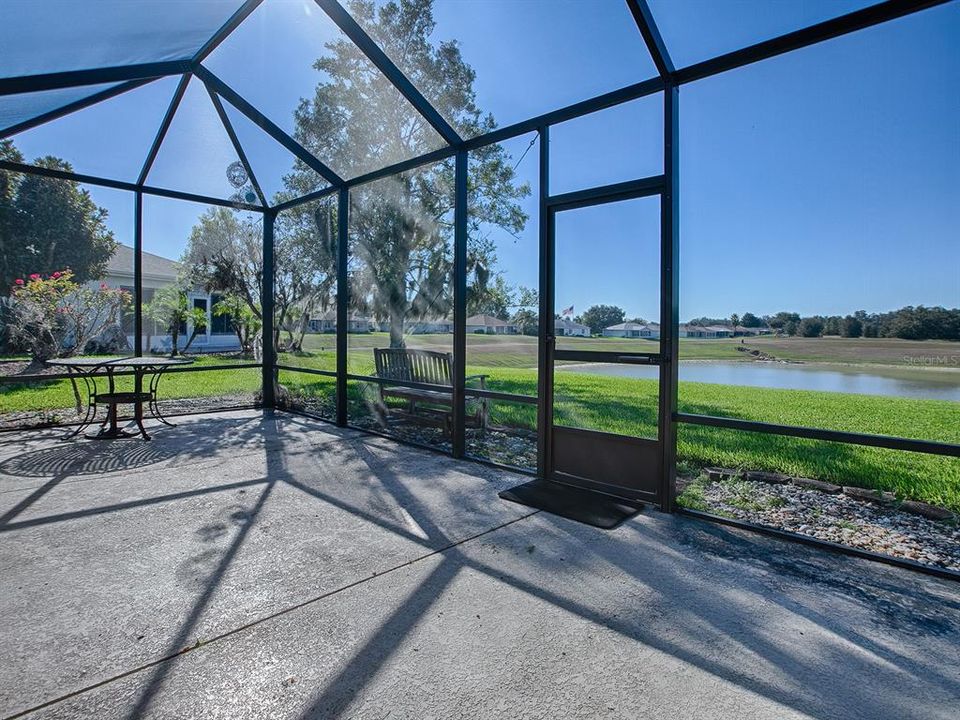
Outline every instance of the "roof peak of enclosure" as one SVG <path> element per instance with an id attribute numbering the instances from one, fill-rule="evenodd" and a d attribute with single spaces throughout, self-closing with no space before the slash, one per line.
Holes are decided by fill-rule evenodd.
<path id="1" fill-rule="evenodd" d="M 737 67 L 953 0 L 843 0 L 840 4 L 820 2 L 773 19 L 763 12 L 735 24 L 735 34 L 721 20 L 707 50 L 691 54 L 680 33 L 703 2 L 666 3 L 662 0 L 609 0 L 584 13 L 582 4 L 557 0 L 464 0 L 456 3 L 445 0 L 200 0 L 176 5 L 103 0 L 95 4 L 41 0 L 9 9 L 0 37 L 5 53 L 0 65 L 0 139 L 94 108 L 132 104 L 158 77 L 183 76 L 179 91 L 151 125 L 159 129 L 134 184 L 143 188 L 175 118 L 186 114 L 179 102 L 188 83 L 205 84 L 211 106 L 239 162 L 255 196 L 255 205 L 286 204 L 332 187 L 355 184 L 518 134 Z M 504 88 L 503 76 L 529 77 L 526 93 Z M 255 164 L 244 147 L 250 137 L 264 146 Z M 103 180 L 121 179 L 105 169 Z"/>

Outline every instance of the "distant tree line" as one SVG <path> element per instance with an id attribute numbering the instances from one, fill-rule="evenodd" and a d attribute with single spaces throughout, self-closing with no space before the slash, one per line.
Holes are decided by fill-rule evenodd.
<path id="1" fill-rule="evenodd" d="M 909 306 L 885 313 L 870 313 L 860 310 L 846 316 L 836 315 L 826 316 L 822 315 L 804 316 L 794 312 L 782 311 L 772 315 L 762 315 L 746 312 L 742 315 L 734 314 L 726 318 L 699 317 L 688 320 L 687 325 L 703 327 L 717 325 L 742 328 L 767 328 L 783 335 L 812 338 L 826 336 L 882 338 L 897 338 L 915 340 L 960 340 L 960 308 L 949 309 L 941 307 Z M 641 318 L 627 319 L 625 311 L 618 306 L 594 305 L 574 318 L 575 322 L 590 326 L 591 334 L 601 334 L 604 328 L 627 321 L 643 324 L 645 320 Z M 536 291 L 521 287 L 521 307 L 510 319 L 523 334 L 537 335 L 537 313 L 531 309 L 536 303 Z"/>
<path id="2" fill-rule="evenodd" d="M 895 338 L 915 340 L 960 340 L 960 308 L 949 309 L 942 307 L 909 306 L 885 313 L 870 313 L 860 310 L 846 316 L 834 315 L 829 316 L 819 315 L 802 317 L 798 313 L 782 311 L 772 315 L 757 316 L 746 312 L 740 320 L 740 324 L 745 327 L 768 327 L 785 335 L 805 337 L 838 336 L 850 338 L 866 337 L 871 338 Z M 719 324 L 725 321 L 706 318 L 698 318 L 689 324 Z M 755 318 L 760 324 L 752 324 Z"/>

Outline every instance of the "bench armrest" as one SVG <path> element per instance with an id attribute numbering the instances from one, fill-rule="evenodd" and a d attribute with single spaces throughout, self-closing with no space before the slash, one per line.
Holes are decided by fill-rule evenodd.
<path id="1" fill-rule="evenodd" d="M 486 379 L 490 376 L 487 374 L 477 374 L 475 375 L 470 375 L 465 377 L 465 382 L 468 382 L 472 380 L 480 380 L 480 388 L 484 390 Z"/>

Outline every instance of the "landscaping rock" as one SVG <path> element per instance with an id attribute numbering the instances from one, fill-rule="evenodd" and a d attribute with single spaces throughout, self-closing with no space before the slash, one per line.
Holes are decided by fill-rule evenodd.
<path id="1" fill-rule="evenodd" d="M 842 486 L 842 492 L 846 495 L 861 500 L 881 504 L 890 504 L 895 502 L 896 498 L 893 493 L 885 492 L 881 492 L 876 490 L 851 486 Z"/>
<path id="2" fill-rule="evenodd" d="M 790 479 L 794 485 L 830 494 L 839 494 L 842 490 L 841 486 L 814 479 L 801 477 L 794 477 Z"/>
<path id="3" fill-rule="evenodd" d="M 746 479 L 753 481 L 762 482 L 773 484 L 783 484 L 790 481 L 790 477 L 782 474 L 769 472 L 752 471 L 746 473 Z"/>
<path id="4" fill-rule="evenodd" d="M 697 487 L 696 508 L 714 514 L 783 530 L 834 543 L 911 560 L 960 572 L 960 529 L 956 525 L 903 511 L 907 504 L 890 503 L 891 494 L 857 488 L 845 488 L 843 493 L 830 493 L 792 483 L 778 484 L 741 479 L 736 482 L 706 482 L 702 480 L 692 480 L 691 487 Z M 909 507 L 928 506 L 910 501 Z"/>
<path id="5" fill-rule="evenodd" d="M 83 349 L 84 354 L 119 354 L 131 350 L 126 334 L 118 324 L 114 323 L 110 323 L 104 327 L 100 333 L 86 342 Z"/>
<path id="6" fill-rule="evenodd" d="M 910 500 L 905 500 L 900 504 L 899 509 L 937 521 L 954 519 L 954 513 L 946 509 L 918 501 Z"/>
<path id="7" fill-rule="evenodd" d="M 726 479 L 735 477 L 739 474 L 736 470 L 720 468 L 705 468 L 704 470 L 707 474 L 711 482 L 717 482 Z"/>

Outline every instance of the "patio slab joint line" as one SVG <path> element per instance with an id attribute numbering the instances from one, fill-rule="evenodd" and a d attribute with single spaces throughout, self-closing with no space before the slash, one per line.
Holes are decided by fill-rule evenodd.
<path id="1" fill-rule="evenodd" d="M 323 600 L 408 567 L 435 556 L 539 514 L 541 510 L 536 510 L 447 545 L 370 576 L 355 581 L 290 606 L 214 636 L 207 640 L 110 677 L 93 684 L 65 694 L 3 718 L 2 720 L 15 720 L 46 708 L 181 657 L 195 650 L 202 649 L 214 643 L 240 633 L 277 618 L 291 613 Z"/>

